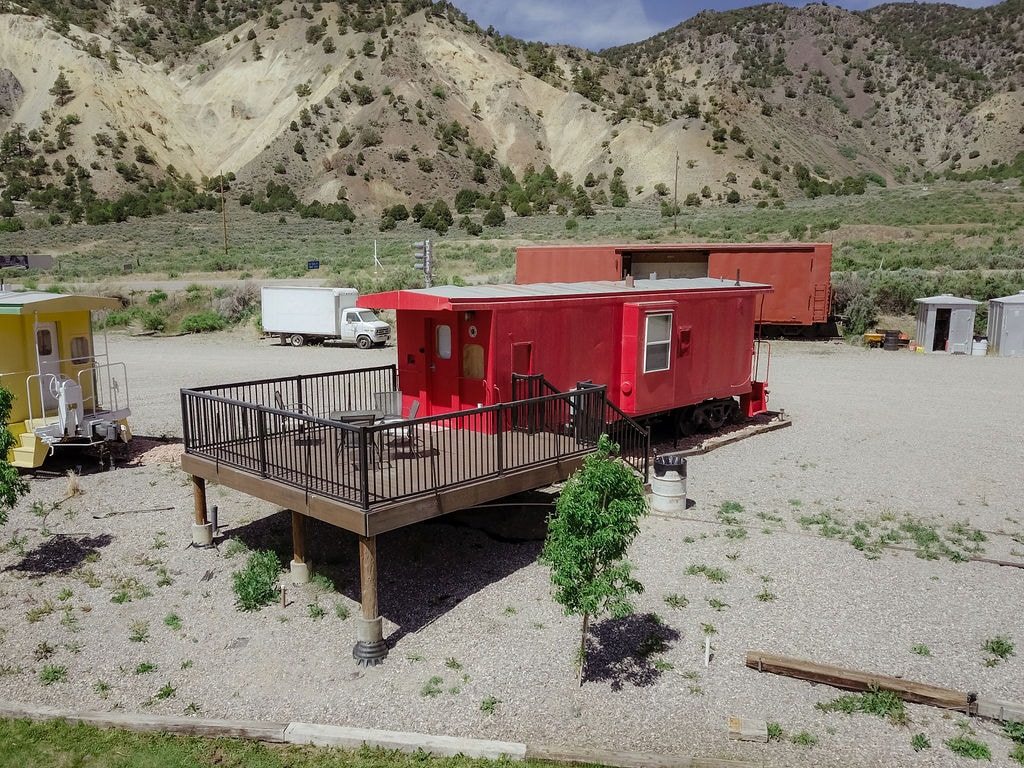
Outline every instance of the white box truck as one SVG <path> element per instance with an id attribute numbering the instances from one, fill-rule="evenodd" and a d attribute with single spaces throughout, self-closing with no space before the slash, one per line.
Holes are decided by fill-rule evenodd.
<path id="1" fill-rule="evenodd" d="M 281 343 L 297 347 L 330 339 L 354 344 L 361 349 L 367 349 L 375 345 L 384 345 L 390 337 L 390 326 L 376 317 L 371 310 L 356 307 L 357 290 L 349 288 L 286 286 L 263 286 L 261 292 L 263 333 L 280 336 Z"/>

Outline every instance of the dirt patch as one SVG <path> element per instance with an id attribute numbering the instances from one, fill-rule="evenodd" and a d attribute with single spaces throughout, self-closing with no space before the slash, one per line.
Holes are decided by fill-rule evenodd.
<path id="1" fill-rule="evenodd" d="M 133 466 L 141 466 L 159 464 L 167 464 L 178 463 L 184 451 L 183 443 L 179 440 L 171 441 L 148 437 L 133 437 L 128 446 L 129 452 L 128 463 Z"/>

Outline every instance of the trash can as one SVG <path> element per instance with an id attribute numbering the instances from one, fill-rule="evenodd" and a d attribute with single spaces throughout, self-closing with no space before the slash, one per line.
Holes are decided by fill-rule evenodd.
<path id="1" fill-rule="evenodd" d="M 678 455 L 667 454 L 654 457 L 654 474 L 651 480 L 652 500 L 652 509 L 657 512 L 671 514 L 684 512 L 686 508 L 686 481 L 687 475 L 686 458 Z"/>

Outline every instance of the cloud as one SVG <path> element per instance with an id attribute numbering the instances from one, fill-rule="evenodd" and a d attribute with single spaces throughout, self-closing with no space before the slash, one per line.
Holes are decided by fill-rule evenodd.
<path id="1" fill-rule="evenodd" d="M 456 5 L 483 28 L 493 26 L 498 32 L 530 41 L 543 41 L 551 43 L 566 43 L 594 50 L 645 39 L 664 30 L 664 26 L 649 19 L 640 0 L 519 0 L 512 2 L 505 0 L 457 0 Z"/>

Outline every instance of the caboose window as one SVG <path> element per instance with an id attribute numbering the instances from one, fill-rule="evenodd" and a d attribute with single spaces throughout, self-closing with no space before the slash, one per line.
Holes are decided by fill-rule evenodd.
<path id="1" fill-rule="evenodd" d="M 644 362 L 644 373 L 669 370 L 670 364 L 672 313 L 647 314 L 646 321 L 646 336 Z"/>
<path id="2" fill-rule="evenodd" d="M 451 327 L 447 325 L 438 325 L 436 328 L 436 345 L 435 343 L 436 354 L 439 359 L 450 359 L 452 355 L 452 338 Z"/>
<path id="3" fill-rule="evenodd" d="M 53 354 L 53 344 L 51 332 L 47 329 L 39 329 L 37 332 L 37 344 L 38 354 L 42 356 L 47 356 Z"/>
<path id="4" fill-rule="evenodd" d="M 81 365 L 90 362 L 91 357 L 89 339 L 88 337 L 83 336 L 81 337 L 73 337 L 71 340 L 71 353 L 73 365 Z"/>

